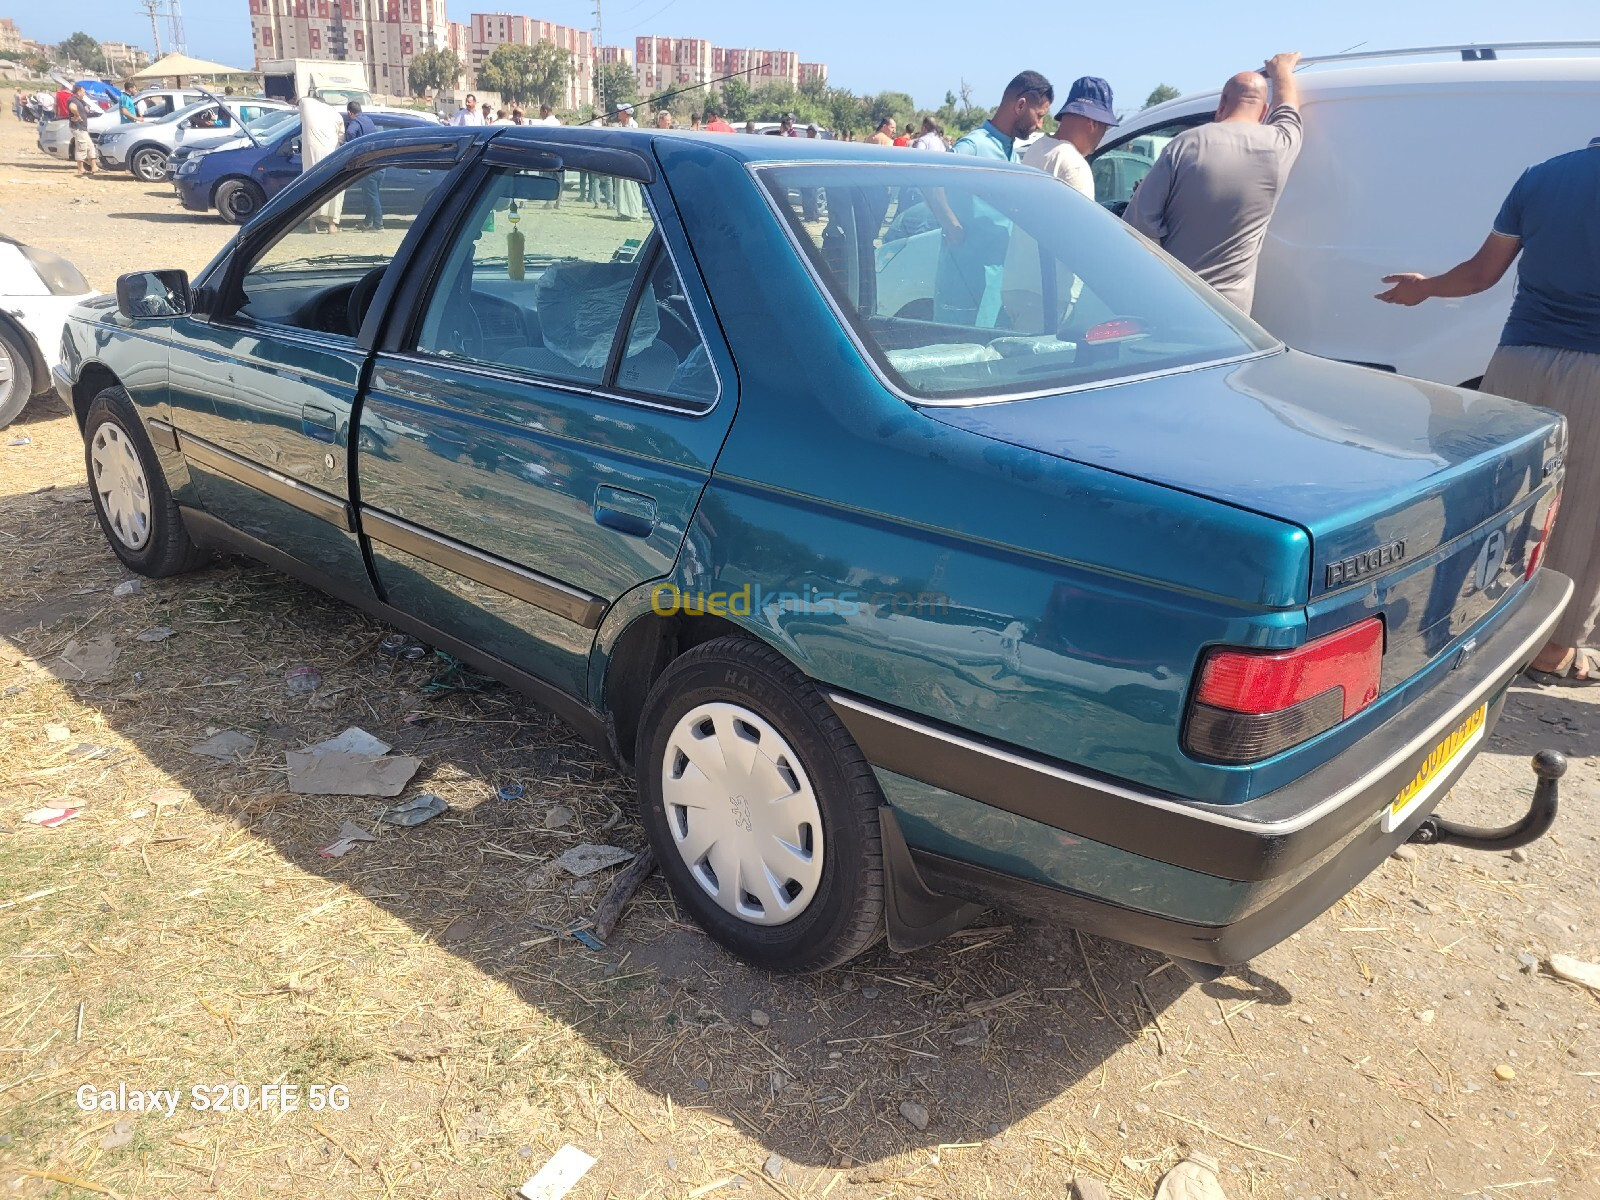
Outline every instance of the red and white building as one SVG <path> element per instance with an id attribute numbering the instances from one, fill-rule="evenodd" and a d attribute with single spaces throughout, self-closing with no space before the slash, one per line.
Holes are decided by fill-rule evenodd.
<path id="1" fill-rule="evenodd" d="M 799 57 L 794 51 L 713 47 L 712 55 L 713 76 L 719 78 L 737 76 L 754 88 L 780 83 L 797 88 L 799 80 Z"/>
<path id="2" fill-rule="evenodd" d="M 372 89 L 377 94 L 408 95 L 407 67 L 414 56 L 424 50 L 447 46 L 449 23 L 445 14 L 445 0 L 249 0 L 253 45 L 257 69 L 266 60 L 297 58 L 364 62 Z"/>
<path id="3" fill-rule="evenodd" d="M 827 65 L 823 63 L 814 63 L 800 62 L 799 67 L 799 82 L 801 86 L 811 83 L 820 83 L 825 84 L 827 80 Z"/>
<path id="4" fill-rule="evenodd" d="M 640 36 L 636 38 L 635 56 L 635 72 L 641 94 L 646 95 L 688 85 L 708 83 L 715 75 L 712 43 L 706 39 Z"/>
<path id="5" fill-rule="evenodd" d="M 501 13 L 474 13 L 468 25 L 468 51 L 463 56 L 475 77 L 498 46 L 506 43 L 531 46 L 540 41 L 549 42 L 568 52 L 571 57 L 573 70 L 567 81 L 566 92 L 557 107 L 576 109 L 589 107 L 594 101 L 594 74 L 595 56 L 592 33 L 524 16 Z"/>

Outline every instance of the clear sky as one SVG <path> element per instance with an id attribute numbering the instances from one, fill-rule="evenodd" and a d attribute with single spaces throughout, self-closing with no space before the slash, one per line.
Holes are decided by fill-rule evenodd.
<path id="1" fill-rule="evenodd" d="M 1157 83 L 1170 83 L 1184 92 L 1215 87 L 1236 70 L 1255 67 L 1274 51 L 1296 49 L 1307 55 L 1334 53 L 1361 42 L 1370 48 L 1503 40 L 1600 39 L 1600 0 L 1353 0 L 1227 6 L 1152 0 L 1140 4 L 1077 2 L 1029 9 L 945 0 L 808 0 L 603 0 L 605 42 L 630 46 L 640 34 L 704 37 L 719 45 L 794 49 L 804 61 L 828 62 L 831 81 L 859 92 L 908 91 L 921 106 L 936 107 L 964 79 L 974 86 L 974 102 L 990 106 L 1009 77 L 1024 67 L 1043 71 L 1063 94 L 1072 77 L 1101 74 L 1113 84 L 1119 109 L 1134 111 Z M 95 37 L 150 46 L 150 24 L 136 0 L 75 0 L 70 5 L 10 6 L 25 37 L 55 43 L 79 28 Z M 252 66 L 247 0 L 182 0 L 190 54 L 245 68 Z M 450 19 L 465 22 L 473 11 L 512 11 L 578 27 L 593 27 L 593 0 L 449 0 Z"/>

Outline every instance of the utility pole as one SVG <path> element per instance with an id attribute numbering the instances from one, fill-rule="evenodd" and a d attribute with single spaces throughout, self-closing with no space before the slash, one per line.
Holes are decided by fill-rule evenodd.
<path id="1" fill-rule="evenodd" d="M 162 0 L 140 0 L 142 6 L 150 18 L 156 60 L 163 56 L 159 29 L 158 14 L 162 7 Z"/>
<path id="2" fill-rule="evenodd" d="M 597 49 L 603 44 L 602 9 L 602 0 L 594 0 L 595 24 L 595 45 Z"/>
<path id="3" fill-rule="evenodd" d="M 180 6 L 180 0 L 167 0 L 168 8 L 171 40 L 175 51 L 182 53 L 187 53 L 187 49 Z"/>

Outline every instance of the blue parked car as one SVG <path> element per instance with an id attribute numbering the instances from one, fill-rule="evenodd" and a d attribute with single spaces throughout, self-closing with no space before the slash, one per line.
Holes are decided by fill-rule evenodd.
<path id="1" fill-rule="evenodd" d="M 728 949 L 766 968 L 809 971 L 846 961 L 885 935 L 896 950 L 928 944 L 994 902 L 1168 953 L 1197 976 L 1250 958 L 1313 919 L 1407 839 L 1505 849 L 1539 836 L 1554 817 L 1559 756 L 1543 754 L 1533 804 L 1505 830 L 1462 828 L 1432 813 L 1497 722 L 1509 683 L 1543 645 L 1572 585 L 1539 565 L 1564 474 L 1560 417 L 1507 400 L 1306 356 L 1285 347 L 1108 214 L 1042 173 L 1002 164 L 830 142 L 594 129 L 491 127 L 377 135 L 351 144 L 284 189 L 192 283 L 181 271 L 139 272 L 73 313 L 57 384 L 82 426 L 95 505 L 112 550 L 134 571 L 158 577 L 197 567 L 212 548 L 249 553 L 476 665 L 551 708 L 636 777 L 642 825 L 678 902 Z M 388 171 L 406 172 L 421 204 L 379 232 L 311 230 Z M 920 248 L 884 255 L 882 231 L 920 204 L 938 228 Z"/>
<path id="2" fill-rule="evenodd" d="M 175 156 L 172 181 L 184 208 L 196 212 L 215 210 L 228 222 L 241 225 L 260 212 L 265 203 L 299 177 L 303 169 L 300 153 L 300 121 L 297 115 L 269 122 L 259 136 L 248 126 L 244 134 L 245 144 Z M 409 180 L 396 171 L 384 179 L 383 194 L 385 212 L 417 212 L 418 197 Z M 380 130 L 428 127 L 438 128 L 438 119 L 422 114 L 370 113 Z"/>

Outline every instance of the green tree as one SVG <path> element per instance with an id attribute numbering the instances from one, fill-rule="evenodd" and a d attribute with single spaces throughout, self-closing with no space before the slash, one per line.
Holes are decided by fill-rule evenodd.
<path id="1" fill-rule="evenodd" d="M 567 50 L 547 41 L 540 41 L 530 45 L 503 43 L 497 46 L 478 73 L 478 87 L 499 92 L 506 101 L 514 105 L 548 104 L 553 107 L 561 100 L 572 69 L 572 57 Z"/>
<path id="2" fill-rule="evenodd" d="M 901 92 L 883 91 L 867 100 L 868 114 L 871 126 L 875 129 L 884 119 L 894 118 L 902 130 L 909 124 L 915 111 L 915 103 L 909 95 Z"/>
<path id="3" fill-rule="evenodd" d="M 1176 98 L 1181 94 L 1176 87 L 1162 83 L 1153 89 L 1145 101 L 1143 107 L 1148 108 Z"/>
<path id="4" fill-rule="evenodd" d="M 636 103 L 638 99 L 637 82 L 634 72 L 623 63 L 602 63 L 597 66 L 595 74 L 596 102 L 598 110 L 604 114 L 615 111 L 625 104 Z"/>
<path id="5" fill-rule="evenodd" d="M 416 53 L 411 62 L 406 76 L 413 96 L 423 97 L 429 92 L 454 88 L 462 73 L 463 65 L 458 55 L 452 50 L 446 48 L 429 49 Z"/>
<path id="6" fill-rule="evenodd" d="M 88 70 L 101 71 L 105 69 L 106 60 L 98 42 L 87 34 L 80 31 L 72 34 L 56 48 L 63 59 L 75 63 Z"/>
<path id="7" fill-rule="evenodd" d="M 753 90 L 745 78 L 737 77 L 725 81 L 720 86 L 720 94 L 721 106 L 727 120 L 731 123 L 737 123 L 753 118 Z"/>
<path id="8" fill-rule="evenodd" d="M 868 113 L 866 101 L 846 88 L 829 88 L 827 96 L 827 122 L 838 137 L 849 138 L 856 132 L 868 126 Z"/>

